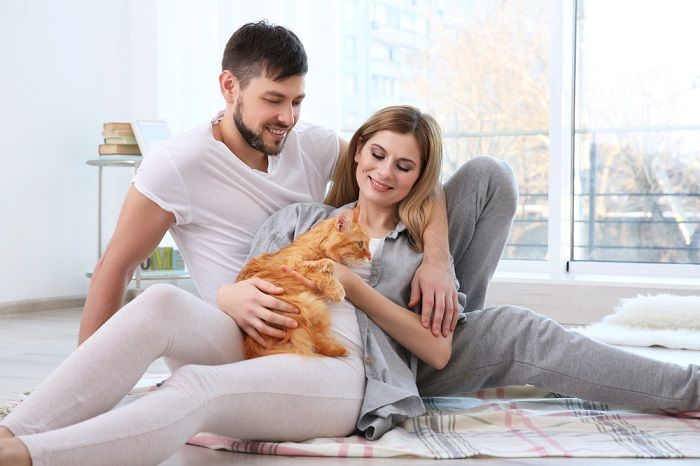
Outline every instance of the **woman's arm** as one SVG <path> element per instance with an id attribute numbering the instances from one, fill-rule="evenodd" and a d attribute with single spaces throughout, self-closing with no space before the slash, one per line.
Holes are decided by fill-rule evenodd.
<path id="1" fill-rule="evenodd" d="M 334 264 L 335 275 L 345 288 L 346 298 L 366 314 L 389 335 L 410 352 L 427 364 L 436 369 L 441 369 L 446 366 L 451 356 L 452 342 L 452 331 L 446 336 L 439 334 L 435 337 L 430 329 L 423 326 L 419 315 L 398 305 L 367 284 L 356 274 L 341 264 Z"/>

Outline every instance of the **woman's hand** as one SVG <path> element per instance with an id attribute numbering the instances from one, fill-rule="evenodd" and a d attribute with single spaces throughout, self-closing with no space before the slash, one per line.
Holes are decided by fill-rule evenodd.
<path id="1" fill-rule="evenodd" d="M 264 347 L 267 347 L 262 334 L 282 339 L 287 335 L 285 330 L 271 326 L 271 324 L 281 327 L 294 328 L 298 325 L 295 320 L 275 312 L 297 313 L 300 311 L 296 307 L 272 296 L 283 293 L 283 289 L 271 283 L 258 278 L 251 278 L 240 282 L 225 285 L 219 288 L 217 295 L 217 306 L 234 320 L 243 331 Z"/>
<path id="2" fill-rule="evenodd" d="M 452 269 L 449 262 L 432 262 L 425 259 L 417 270 L 411 283 L 411 296 L 408 304 L 409 308 L 416 306 L 422 299 L 421 322 L 424 327 L 429 328 L 432 324 L 432 332 L 435 337 L 441 334 L 446 337 L 456 326 L 459 315 L 458 313 L 459 307 Z"/>

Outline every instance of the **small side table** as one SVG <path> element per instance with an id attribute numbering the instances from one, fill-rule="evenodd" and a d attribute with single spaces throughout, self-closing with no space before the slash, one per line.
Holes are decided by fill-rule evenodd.
<path id="1" fill-rule="evenodd" d="M 103 252 L 102 237 L 102 214 L 103 168 L 108 167 L 132 167 L 135 174 L 142 160 L 142 156 L 129 156 L 115 155 L 113 156 L 102 156 L 97 159 L 88 160 L 86 164 L 98 167 L 98 210 L 97 259 L 101 258 Z M 164 270 L 142 271 L 139 265 L 132 276 L 137 292 L 141 291 L 141 280 L 169 280 L 188 279 L 191 277 L 188 271 L 184 269 L 180 270 Z M 91 278 L 93 274 L 90 270 L 85 276 Z"/>

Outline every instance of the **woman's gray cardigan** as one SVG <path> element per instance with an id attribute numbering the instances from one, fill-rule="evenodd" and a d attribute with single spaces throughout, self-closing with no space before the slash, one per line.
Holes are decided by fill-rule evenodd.
<path id="1" fill-rule="evenodd" d="M 363 403 L 357 427 L 370 440 L 378 439 L 396 423 L 425 412 L 425 407 L 419 395 L 415 380 L 418 360 L 389 336 L 362 311 L 355 310 L 364 348 L 366 385 Z M 406 308 L 410 297 L 410 285 L 415 272 L 422 261 L 422 254 L 410 249 L 409 236 L 403 223 L 399 222 L 395 229 L 388 233 L 383 244 L 372 260 L 369 284 L 395 303 Z M 273 252 L 291 243 L 293 239 L 307 231 L 320 220 L 335 216 L 344 208 L 353 207 L 354 203 L 339 209 L 321 204 L 306 203 L 290 205 L 276 212 L 261 226 L 253 241 L 249 258 L 267 252 Z M 465 303 L 465 296 L 459 293 L 459 303 L 462 308 Z M 421 312 L 419 307 L 413 311 Z"/>

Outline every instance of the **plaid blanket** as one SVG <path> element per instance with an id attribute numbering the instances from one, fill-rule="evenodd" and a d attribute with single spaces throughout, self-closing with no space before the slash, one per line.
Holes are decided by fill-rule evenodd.
<path id="1" fill-rule="evenodd" d="M 427 410 L 424 415 L 406 420 L 376 441 L 369 441 L 360 435 L 338 438 L 319 438 L 297 443 L 287 442 L 280 443 L 236 440 L 204 432 L 193 437 L 188 443 L 209 448 L 249 453 L 298 456 L 369 457 L 386 457 L 407 456 L 446 459 L 486 456 L 495 457 L 612 457 L 667 458 L 700 457 L 700 412 L 671 413 L 658 410 L 640 410 L 562 397 L 530 387 L 509 387 L 475 392 L 471 397 L 449 398 L 424 398 Z M 0 406 L 0 419 L 4 410 Z M 12 408 L 8 405 L 3 414 Z"/>
<path id="2" fill-rule="evenodd" d="M 208 433 L 199 433 L 187 443 L 211 448 L 249 453 L 303 456 L 379 457 L 409 456 L 446 459 L 486 456 L 495 457 L 611 457 L 666 458 L 700 457 L 700 418 L 700 412 L 670 413 L 657 410 L 639 410 L 569 398 L 564 398 L 529 387 L 509 387 L 476 392 L 473 397 L 447 398 L 424 398 L 427 410 L 424 415 L 406 420 L 376 441 L 369 441 L 360 435 L 341 438 L 319 438 L 299 443 L 284 442 L 280 443 L 235 440 Z"/>

